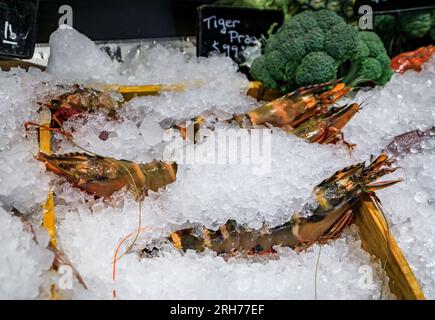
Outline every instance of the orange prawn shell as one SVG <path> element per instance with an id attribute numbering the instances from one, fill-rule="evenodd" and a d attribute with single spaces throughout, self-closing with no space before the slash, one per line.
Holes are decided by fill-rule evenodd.
<path id="1" fill-rule="evenodd" d="M 394 71 L 403 74 L 406 70 L 412 69 L 417 71 L 421 71 L 422 65 L 423 63 L 427 62 L 435 51 L 435 46 L 431 45 L 426 47 L 422 47 L 416 50 L 402 53 L 398 55 L 391 60 L 391 66 Z"/>
<path id="2" fill-rule="evenodd" d="M 348 87 L 343 83 L 337 83 L 337 81 L 325 83 L 301 88 L 282 97 L 267 103 L 247 113 L 252 125 L 262 125 L 269 124 L 276 127 L 295 128 L 303 122 L 316 115 L 325 113 L 328 107 L 349 92 L 352 89 Z M 330 85 L 334 85 L 333 89 L 324 92 L 320 92 Z"/>
<path id="3" fill-rule="evenodd" d="M 161 188 L 175 181 L 176 179 L 177 165 L 174 163 L 168 163 L 159 161 L 155 161 L 145 164 L 138 164 L 125 160 L 117 160 L 112 158 L 95 156 L 82 153 L 50 156 L 40 152 L 36 157 L 37 160 L 41 161 L 46 165 L 46 169 L 66 178 L 71 183 L 82 190 L 99 197 L 108 197 L 125 187 L 129 188 L 138 193 L 137 196 L 142 197 L 150 190 L 157 192 Z"/>

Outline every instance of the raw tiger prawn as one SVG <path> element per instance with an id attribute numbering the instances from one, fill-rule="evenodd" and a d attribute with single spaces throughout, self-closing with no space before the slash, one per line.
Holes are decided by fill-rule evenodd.
<path id="1" fill-rule="evenodd" d="M 162 187 L 176 180 L 177 164 L 155 161 L 145 164 L 139 164 L 129 161 L 100 156 L 95 154 L 81 153 L 74 153 L 62 155 L 48 155 L 40 152 L 35 158 L 45 163 L 47 169 L 65 178 L 79 188 L 98 197 L 107 197 L 125 187 L 134 189 L 138 198 L 142 198 L 150 190 L 157 192 Z M 66 92 L 40 103 L 52 112 L 52 124 L 47 129 L 56 131 L 55 127 L 60 127 L 61 134 L 66 134 L 62 129 L 63 122 L 74 116 L 102 108 L 110 112 L 119 107 L 122 99 L 117 99 L 110 92 L 100 91 L 90 88 L 85 88 L 78 85 L 61 86 Z M 42 126 L 36 123 L 27 122 L 25 127 L 29 125 Z M 75 144 L 68 134 L 68 138 Z"/>
<path id="2" fill-rule="evenodd" d="M 341 130 L 354 114 L 355 108 L 349 108 L 340 113 L 340 119 L 336 115 L 333 124 L 324 115 L 331 115 L 331 111 L 338 109 L 329 107 L 339 99 L 352 90 L 336 80 L 312 86 L 300 88 L 295 91 L 273 101 L 267 103 L 245 114 L 236 114 L 225 121 L 247 129 L 263 125 L 278 127 L 303 138 L 308 142 L 329 143 L 336 143 L 342 140 Z M 111 116 L 123 101 L 110 92 L 100 91 L 95 89 L 82 87 L 78 85 L 65 87 L 66 92 L 38 104 L 48 108 L 52 113 L 52 122 L 50 127 L 29 121 L 25 123 L 25 127 L 34 126 L 43 127 L 60 133 L 71 138 L 71 134 L 66 132 L 63 128 L 63 122 L 74 116 L 100 109 L 108 110 Z M 193 127 L 193 141 L 197 141 L 196 135 L 202 127 L 211 127 L 205 115 L 201 115 L 192 119 Z M 185 140 L 187 136 L 187 128 L 185 123 L 180 122 L 170 126 L 179 131 Z M 310 120 L 309 124 L 304 126 L 303 132 L 312 132 L 316 139 L 294 130 Z M 332 90 L 326 90 L 329 86 L 333 86 Z"/>
<path id="3" fill-rule="evenodd" d="M 48 155 L 40 152 L 35 158 L 46 165 L 47 170 L 51 171 L 65 178 L 74 185 L 83 190 L 98 197 L 109 197 L 115 192 L 124 188 L 131 189 L 136 192 L 136 196 L 140 199 L 147 195 L 147 191 L 151 190 L 156 192 L 161 188 L 175 181 L 176 180 L 177 164 L 173 162 L 167 162 L 155 161 L 144 164 L 139 164 L 126 160 L 122 160 L 83 153 L 74 153 L 62 155 Z"/>
<path id="4" fill-rule="evenodd" d="M 244 114 L 236 114 L 224 121 L 230 124 L 234 124 L 242 128 L 250 129 L 256 126 L 268 126 L 277 127 L 304 139 L 308 142 L 312 143 L 316 142 L 321 143 L 336 143 L 340 141 L 344 142 L 341 130 L 360 108 L 359 105 L 355 104 L 339 108 L 332 106 L 336 101 L 351 91 L 351 88 L 345 86 L 345 84 L 335 81 L 307 87 L 301 88 L 280 98 L 267 103 L 251 111 Z M 191 135 L 188 135 L 188 127 L 185 122 L 181 122 L 171 125 L 172 128 L 178 130 L 184 139 L 188 138 L 196 143 L 198 140 L 198 134 L 201 128 L 205 127 L 209 129 L 213 129 L 213 122 L 220 121 L 213 113 L 209 113 L 204 115 L 193 118 L 190 123 L 191 129 Z M 325 91 L 324 90 L 333 84 L 333 89 Z M 345 142 L 346 145 L 351 146 L 352 145 Z"/>
<path id="5" fill-rule="evenodd" d="M 233 220 L 228 220 L 226 224 L 214 231 L 201 226 L 179 230 L 171 233 L 167 240 L 176 248 L 184 251 L 189 250 L 202 251 L 207 248 L 214 251 L 218 254 L 261 254 L 274 252 L 273 246 L 291 247 L 297 251 L 301 251 L 315 243 L 324 243 L 329 240 L 339 237 L 343 229 L 352 222 L 354 214 L 352 208 L 364 195 L 395 184 L 402 180 L 376 181 L 383 176 L 393 172 L 398 168 L 392 166 L 394 162 L 386 154 L 381 154 L 368 165 L 363 162 L 348 167 L 338 171 L 315 187 L 312 193 L 312 199 L 304 205 L 302 211 L 292 216 L 291 220 L 279 226 L 263 230 L 253 230 L 240 225 Z M 154 252 L 149 246 L 142 250 L 142 255 L 151 256 Z"/>
<path id="6" fill-rule="evenodd" d="M 101 109 L 108 111 L 108 115 L 113 117 L 117 108 L 119 108 L 123 102 L 123 98 L 120 94 L 113 91 L 102 91 L 74 84 L 75 85 L 60 85 L 59 87 L 66 92 L 55 96 L 47 96 L 43 101 L 39 101 L 38 104 L 42 107 L 48 108 L 52 114 L 52 121 L 49 127 L 45 127 L 48 129 L 59 132 L 63 134 L 67 134 L 63 129 L 63 123 L 73 117 L 79 115 L 92 112 Z M 34 126 L 41 127 L 41 125 L 35 122 L 27 121 L 24 127 Z"/>
<path id="7" fill-rule="evenodd" d="M 63 123 L 68 120 L 76 116 L 94 112 L 97 110 L 106 110 L 108 118 L 112 120 L 118 118 L 116 112 L 124 103 L 137 96 L 150 95 L 157 95 L 162 92 L 169 91 L 181 92 L 185 89 L 186 84 L 167 84 L 141 85 L 137 86 L 133 85 L 94 84 L 84 85 L 74 84 L 72 85 L 62 84 L 56 86 L 64 92 L 60 94 L 52 94 L 37 102 L 41 107 L 45 107 L 52 112 L 52 123 L 43 125 L 30 121 L 25 122 L 26 129 L 31 126 L 43 127 L 71 138 L 71 134 L 63 130 Z M 202 82 L 194 81 L 191 84 L 196 86 Z"/>

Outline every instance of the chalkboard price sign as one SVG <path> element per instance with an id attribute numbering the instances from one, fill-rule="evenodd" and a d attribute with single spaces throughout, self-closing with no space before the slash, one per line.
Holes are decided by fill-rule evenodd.
<path id="1" fill-rule="evenodd" d="M 277 10 L 262 10 L 208 5 L 204 5 L 198 8 L 197 35 L 197 56 L 207 56 L 211 54 L 224 54 L 232 58 L 238 62 L 242 62 L 242 57 L 241 53 L 249 46 L 255 45 L 262 35 L 266 36 L 272 24 L 282 25 L 284 17 L 282 12 Z"/>
<path id="2" fill-rule="evenodd" d="M 38 1 L 10 0 L 0 0 L 0 56 L 4 56 L 22 58 L 30 58 L 32 57 L 35 45 L 36 23 L 38 5 Z"/>

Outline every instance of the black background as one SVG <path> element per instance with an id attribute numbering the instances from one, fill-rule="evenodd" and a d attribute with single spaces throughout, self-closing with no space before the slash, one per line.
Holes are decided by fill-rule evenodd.
<path id="1" fill-rule="evenodd" d="M 362 5 L 370 5 L 374 12 L 392 11 L 399 10 L 413 9 L 429 7 L 435 7 L 435 0 L 356 0 L 356 13 L 358 13 L 358 8 Z"/>
<path id="2" fill-rule="evenodd" d="M 45 315 L 50 318 L 63 318 L 67 315 L 73 319 L 80 319 L 95 316 L 95 318 L 122 319 L 129 317 L 138 317 L 142 319 L 199 320 L 219 319 L 223 320 L 236 319 L 249 319 L 256 320 L 271 319 L 275 320 L 286 319 L 336 319 L 351 318 L 357 316 L 363 319 L 372 319 L 376 318 L 397 319 L 403 318 L 412 319 L 424 317 L 433 313 L 435 309 L 435 301 L 327 301 L 253 301 L 249 300 L 241 301 L 237 300 L 225 301 L 120 301 L 0 301 L 0 305 L 5 315 L 8 311 L 12 315 L 28 316 L 31 320 L 36 314 Z M 211 309 L 216 304 L 265 304 L 265 312 L 261 315 L 207 315 L 200 318 L 193 316 L 176 316 L 170 315 L 170 309 L 178 304 L 186 306 L 203 306 Z"/>
<path id="3" fill-rule="evenodd" d="M 196 10 L 198 6 L 214 2 L 210 0 L 125 0 L 121 1 L 95 0 L 40 0 L 38 20 L 38 30 L 37 43 L 47 43 L 52 32 L 57 29 L 60 16 L 58 12 L 60 5 L 70 5 L 73 10 L 73 27 L 93 40 L 115 40 L 191 36 L 195 35 L 196 21 Z"/>

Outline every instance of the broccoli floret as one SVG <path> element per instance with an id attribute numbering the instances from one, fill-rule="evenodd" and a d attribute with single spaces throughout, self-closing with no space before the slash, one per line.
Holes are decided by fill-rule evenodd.
<path id="1" fill-rule="evenodd" d="M 391 61 L 389 57 L 386 53 L 385 53 L 376 57 L 380 64 L 382 69 L 382 75 L 377 79 L 377 83 L 380 85 L 385 85 L 390 79 L 393 74 L 393 72 L 391 66 Z"/>
<path id="2" fill-rule="evenodd" d="M 255 59 L 251 67 L 250 72 L 250 73 L 254 79 L 257 79 L 261 80 L 266 87 L 276 89 L 280 86 L 279 85 L 272 77 L 265 66 L 265 56 L 260 56 L 259 58 Z"/>
<path id="3" fill-rule="evenodd" d="M 365 42 L 364 41 L 360 39 L 355 47 L 353 48 L 351 56 L 351 61 L 360 61 L 364 59 L 369 57 L 370 52 L 369 48 Z"/>
<path id="4" fill-rule="evenodd" d="M 275 52 L 279 52 L 285 59 L 284 65 L 285 69 L 283 77 L 280 82 L 288 83 L 292 83 L 294 78 L 294 73 L 296 69 L 300 62 L 307 53 L 305 46 L 304 40 L 302 38 L 298 38 L 294 36 L 292 36 L 286 39 L 285 38 L 279 39 L 279 47 L 276 48 Z"/>
<path id="5" fill-rule="evenodd" d="M 381 65 L 377 59 L 369 57 L 361 62 L 361 64 L 359 72 L 359 76 L 363 79 L 378 79 L 382 74 L 382 69 Z"/>
<path id="6" fill-rule="evenodd" d="M 390 68 L 383 70 L 383 74 L 377 80 L 377 84 L 381 85 L 385 85 L 391 78 L 393 74 L 393 70 Z"/>
<path id="7" fill-rule="evenodd" d="M 306 51 L 303 39 L 299 39 L 295 37 L 283 38 L 278 36 L 270 39 L 267 46 L 265 51 L 265 55 L 269 55 L 273 52 L 278 52 L 282 55 L 288 60 L 294 60 L 299 61 L 306 55 Z"/>
<path id="8" fill-rule="evenodd" d="M 391 69 L 391 61 L 389 57 L 386 53 L 379 54 L 376 58 L 380 63 L 383 69 Z"/>
<path id="9" fill-rule="evenodd" d="M 401 31 L 411 38 L 419 38 L 425 36 L 429 31 L 431 27 L 431 13 L 427 11 L 417 11 L 415 12 L 406 12 L 400 15 L 399 18 L 400 27 Z"/>
<path id="10" fill-rule="evenodd" d="M 351 26 L 344 23 L 340 23 L 331 28 L 329 32 L 326 33 L 324 44 L 324 49 L 333 57 L 338 60 L 344 60 L 350 58 L 354 47 L 358 46 L 358 31 Z"/>
<path id="11" fill-rule="evenodd" d="M 299 24 L 304 32 L 307 32 L 311 30 L 319 27 L 313 11 L 305 11 L 301 13 L 294 16 L 291 20 L 295 23 Z"/>
<path id="12" fill-rule="evenodd" d="M 279 31 L 282 32 L 280 31 L 284 32 L 289 31 L 297 33 L 301 33 L 303 32 L 303 28 L 302 27 L 297 20 L 294 19 L 294 17 L 286 21 L 285 22 L 282 26 Z"/>
<path id="13" fill-rule="evenodd" d="M 296 69 L 299 65 L 299 60 L 296 64 L 294 61 L 291 61 L 287 63 L 285 69 L 285 74 L 283 79 L 286 84 L 287 87 L 291 87 L 291 84 L 294 84 L 295 79 L 295 75 Z"/>
<path id="14" fill-rule="evenodd" d="M 386 53 L 385 49 L 383 46 L 382 42 L 377 35 L 371 32 L 363 32 L 359 34 L 361 40 L 369 49 L 369 55 L 356 55 L 351 59 L 352 63 L 348 71 L 344 77 L 344 82 L 354 85 L 370 80 L 375 82 L 380 85 L 384 85 L 391 78 L 392 74 L 390 63 L 390 59 Z M 365 54 L 368 52 L 361 48 L 360 54 L 363 50 Z"/>
<path id="15" fill-rule="evenodd" d="M 265 55 L 264 65 L 268 72 L 272 77 L 274 80 L 279 81 L 284 78 L 286 64 L 287 60 L 284 55 L 283 55 L 278 51 L 274 51 L 270 53 Z"/>
<path id="16" fill-rule="evenodd" d="M 303 41 L 305 48 L 307 52 L 319 51 L 323 49 L 324 45 L 325 36 L 323 31 L 319 28 L 315 28 L 308 31 L 304 34 Z"/>
<path id="17" fill-rule="evenodd" d="M 333 12 L 328 10 L 321 10 L 314 12 L 306 12 L 296 15 L 285 23 L 276 34 L 270 36 L 267 41 L 263 56 L 256 60 L 251 70 L 251 75 L 254 79 L 262 81 L 267 86 L 274 88 L 285 88 L 289 90 L 302 86 L 315 84 L 343 77 L 347 83 L 353 85 L 363 81 L 372 81 L 383 85 L 391 77 L 390 62 L 380 38 L 374 32 L 360 32 L 347 23 L 343 19 Z"/>
<path id="18" fill-rule="evenodd" d="M 359 33 L 360 39 L 363 40 L 368 47 L 369 49 L 369 57 L 376 57 L 380 54 L 386 54 L 386 50 L 382 42 L 382 41 L 376 33 L 364 31 Z"/>
<path id="19" fill-rule="evenodd" d="M 345 22 L 343 18 L 333 12 L 329 10 L 320 10 L 315 12 L 314 11 L 314 15 L 320 28 L 324 31 L 328 31 L 334 26 L 338 24 L 343 23 Z"/>
<path id="20" fill-rule="evenodd" d="M 321 51 L 319 52 L 312 52 L 306 55 L 302 60 L 299 66 L 297 67 L 295 75 L 295 80 L 296 84 L 300 87 L 309 85 L 315 83 L 319 83 L 329 81 L 335 79 L 337 72 L 337 67 L 335 59 L 326 53 Z"/>

